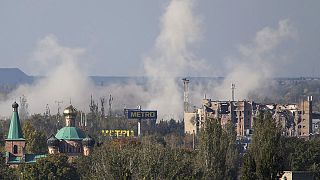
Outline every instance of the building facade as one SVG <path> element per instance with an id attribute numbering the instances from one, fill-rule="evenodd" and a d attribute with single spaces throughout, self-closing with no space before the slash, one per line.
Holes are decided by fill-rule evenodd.
<path id="1" fill-rule="evenodd" d="M 196 133 L 200 130 L 202 125 L 206 120 L 214 118 L 220 119 L 222 127 L 229 122 L 234 124 L 237 132 L 237 136 L 240 137 L 249 136 L 253 130 L 254 121 L 260 111 L 266 111 L 272 114 L 272 116 L 282 128 L 283 135 L 288 136 L 295 136 L 303 138 L 308 138 L 312 133 L 312 121 L 314 114 L 312 110 L 312 96 L 306 98 L 308 99 L 296 104 L 288 104 L 284 105 L 280 104 L 259 104 L 252 101 L 214 101 L 210 99 L 203 99 L 202 107 L 194 110 L 193 112 L 185 112 L 184 117 L 185 129 L 185 133 L 190 133 L 188 134 Z"/>

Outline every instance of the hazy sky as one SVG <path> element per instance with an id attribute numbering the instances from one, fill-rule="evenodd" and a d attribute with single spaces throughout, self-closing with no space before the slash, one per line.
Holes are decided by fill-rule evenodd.
<path id="1" fill-rule="evenodd" d="M 86 50 L 81 59 L 82 66 L 87 70 L 90 75 L 142 75 L 144 70 L 143 65 L 143 60 L 152 50 L 160 30 L 159 21 L 169 0 L 102 0 L 98 1 L 92 0 L 43 0 L 39 1 L 31 0 L 26 1 L 10 0 L 1 0 L 0 5 L 0 67 L 19 67 L 29 75 L 44 74 L 46 69 L 38 70 L 32 60 L 32 55 L 37 46 L 37 42 L 48 35 L 54 36 L 61 45 L 72 48 L 80 48 Z M 197 58 L 205 60 L 213 69 L 211 76 L 224 76 L 226 58 L 237 55 L 239 46 L 243 44 L 250 44 L 258 31 L 266 27 L 277 28 L 279 21 L 288 20 L 297 33 L 295 38 L 291 39 L 279 46 L 275 53 L 280 57 L 285 57 L 287 64 L 282 71 L 277 71 L 276 76 L 320 76 L 320 0 L 239 0 L 235 1 L 225 0 L 196 0 L 195 14 L 202 18 L 202 41 L 197 43 L 194 47 L 193 52 Z"/>

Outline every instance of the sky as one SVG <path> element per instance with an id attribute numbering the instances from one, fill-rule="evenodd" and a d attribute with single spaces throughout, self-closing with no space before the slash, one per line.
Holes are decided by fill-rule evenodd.
<path id="1" fill-rule="evenodd" d="M 115 1 L 107 0 L 70 0 L 66 1 L 58 0 L 27 1 L 3 0 L 0 4 L 0 67 L 17 67 L 30 75 L 46 75 L 52 64 L 45 66 L 39 66 L 34 54 L 40 41 L 47 37 L 52 37 L 63 46 L 82 51 L 79 60 L 81 67 L 90 75 L 119 76 L 137 76 L 144 75 L 146 70 L 144 66 L 145 59 L 152 53 L 160 31 L 160 19 L 170 1 L 166 0 L 119 0 Z M 252 44 L 257 33 L 266 27 L 277 29 L 279 22 L 284 21 L 288 22 L 294 33 L 291 38 L 286 39 L 272 51 L 276 58 L 285 59 L 284 63 L 279 63 L 279 69 L 270 76 L 278 77 L 320 76 L 320 1 L 316 0 L 303 1 L 299 0 L 243 0 L 239 1 L 223 0 L 195 0 L 194 12 L 200 20 L 200 40 L 193 44 L 191 50 L 194 57 L 205 62 L 210 69 L 197 74 L 184 71 L 183 75 L 216 76 L 226 76 L 228 69 L 228 60 L 239 56 L 241 47 Z M 273 67 L 277 67 L 277 61 L 272 61 Z"/>

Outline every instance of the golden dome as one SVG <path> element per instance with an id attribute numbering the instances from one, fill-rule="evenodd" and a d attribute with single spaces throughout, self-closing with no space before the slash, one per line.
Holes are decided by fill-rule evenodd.
<path id="1" fill-rule="evenodd" d="M 76 116 L 77 112 L 77 110 L 71 105 L 66 108 L 65 109 L 63 112 L 64 116 Z"/>

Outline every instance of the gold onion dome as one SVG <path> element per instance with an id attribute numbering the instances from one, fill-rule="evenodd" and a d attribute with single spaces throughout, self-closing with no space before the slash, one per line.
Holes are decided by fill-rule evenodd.
<path id="1" fill-rule="evenodd" d="M 66 108 L 65 109 L 63 112 L 64 116 L 72 116 L 72 117 L 76 116 L 77 112 L 77 110 L 71 105 Z"/>

